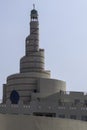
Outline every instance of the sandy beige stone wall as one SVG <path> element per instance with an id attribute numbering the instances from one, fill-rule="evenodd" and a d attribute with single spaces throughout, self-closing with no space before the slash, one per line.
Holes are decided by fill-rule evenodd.
<path id="1" fill-rule="evenodd" d="M 67 119 L 52 118 L 46 117 L 39 117 L 23 115 L 6 115 L 0 114 L 0 130 L 87 130 L 87 122 L 73 120 Z"/>

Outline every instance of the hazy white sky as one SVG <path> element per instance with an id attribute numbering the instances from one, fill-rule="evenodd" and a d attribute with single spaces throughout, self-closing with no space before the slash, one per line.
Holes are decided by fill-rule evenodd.
<path id="1" fill-rule="evenodd" d="M 19 72 L 19 59 L 24 55 L 25 41 L 26 36 L 29 34 L 29 29 L 30 11 L 32 8 L 33 3 L 35 3 L 39 14 L 40 32 L 40 47 L 45 49 L 46 65 L 46 69 L 47 69 L 51 70 L 52 78 L 57 78 L 63 80 L 65 80 L 67 84 L 67 91 L 87 91 L 87 0 L 13 0 L 15 1 L 9 0 L 1 0 L 0 3 L 0 98 L 2 95 L 2 84 L 6 83 L 6 77 L 11 74 Z"/>

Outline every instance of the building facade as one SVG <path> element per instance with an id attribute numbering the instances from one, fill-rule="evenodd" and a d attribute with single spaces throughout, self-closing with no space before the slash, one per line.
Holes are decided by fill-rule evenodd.
<path id="1" fill-rule="evenodd" d="M 44 60 L 44 49 L 40 49 L 39 46 L 39 28 L 38 13 L 34 8 L 31 12 L 30 19 L 30 35 L 27 36 L 25 42 L 26 46 L 25 51 L 25 56 L 23 56 L 20 60 L 20 71 L 18 74 L 14 74 L 10 76 L 7 77 L 7 82 L 3 87 L 3 103 L 6 103 L 7 100 L 11 100 L 12 104 L 16 102 L 19 102 L 14 98 L 13 100 L 13 98 L 16 93 L 16 97 L 25 103 L 30 103 L 28 102 L 32 100 L 31 99 L 33 94 L 37 95 L 37 97 L 40 97 L 40 95 L 44 97 L 57 92 L 61 91 L 65 91 L 66 89 L 66 85 L 64 81 L 57 80 L 53 79 L 50 78 L 50 72 L 49 70 L 45 70 L 44 65 L 45 65 Z"/>
<path id="2" fill-rule="evenodd" d="M 10 124 L 14 122 L 10 122 L 10 120 L 14 120 L 16 117 L 19 123 L 20 119 L 22 123 L 23 120 L 28 120 L 32 123 L 27 124 L 26 130 L 29 129 L 35 130 L 37 128 L 37 130 L 42 130 L 41 125 L 41 124 L 37 127 L 37 124 L 34 128 L 31 124 L 36 123 L 32 121 L 37 119 L 36 124 L 40 123 L 40 120 L 44 120 L 42 126 L 43 126 L 43 130 L 48 130 L 49 124 L 48 124 L 47 128 L 44 128 L 44 124 L 46 125 L 45 121 L 49 122 L 51 126 L 51 124 L 56 124 L 56 126 L 52 128 L 50 126 L 50 130 L 58 130 L 61 128 L 64 130 L 67 130 L 63 128 L 62 127 L 62 123 L 64 123 L 64 127 L 68 128 L 67 129 L 68 130 L 76 130 L 78 125 L 79 129 L 80 130 L 86 130 L 87 128 L 87 93 L 81 92 L 67 92 L 66 89 L 66 82 L 61 80 L 56 79 L 52 79 L 50 75 L 50 71 L 45 69 L 44 64 L 45 66 L 44 57 L 44 49 L 39 48 L 39 26 L 38 13 L 37 11 L 34 7 L 32 11 L 31 9 L 30 20 L 30 35 L 27 36 L 25 42 L 25 54 L 20 60 L 20 71 L 19 73 L 8 76 L 7 79 L 6 84 L 3 85 L 3 100 L 1 104 L 0 105 L 0 113 L 3 115 L 0 115 L 0 120 L 4 122 L 5 122 L 6 126 L 7 127 L 9 123 L 9 128 L 4 128 L 1 124 L 0 128 L 3 130 L 13 129 Z M 60 121 L 61 126 L 58 127 L 57 123 L 59 124 Z M 15 129 L 19 130 L 19 125 L 17 123 L 18 127 Z M 70 125 L 71 129 L 69 127 L 68 122 L 70 122 Z M 64 121 L 68 123 L 65 125 Z M 24 130 L 23 126 L 22 128 L 20 128 Z M 76 123 L 76 126 L 72 126 L 75 125 Z"/>

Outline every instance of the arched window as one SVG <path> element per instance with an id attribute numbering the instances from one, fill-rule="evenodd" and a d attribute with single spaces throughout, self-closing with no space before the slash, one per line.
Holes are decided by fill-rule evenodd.
<path id="1" fill-rule="evenodd" d="M 18 104 L 19 100 L 20 97 L 18 92 L 15 90 L 13 90 L 10 95 L 10 99 L 12 104 Z"/>

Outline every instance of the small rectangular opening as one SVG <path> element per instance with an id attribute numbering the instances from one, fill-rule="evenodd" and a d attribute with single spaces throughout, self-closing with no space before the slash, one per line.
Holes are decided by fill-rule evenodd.
<path id="1" fill-rule="evenodd" d="M 33 115 L 37 116 L 41 116 L 52 117 L 56 117 L 56 113 L 44 113 L 34 112 Z"/>

